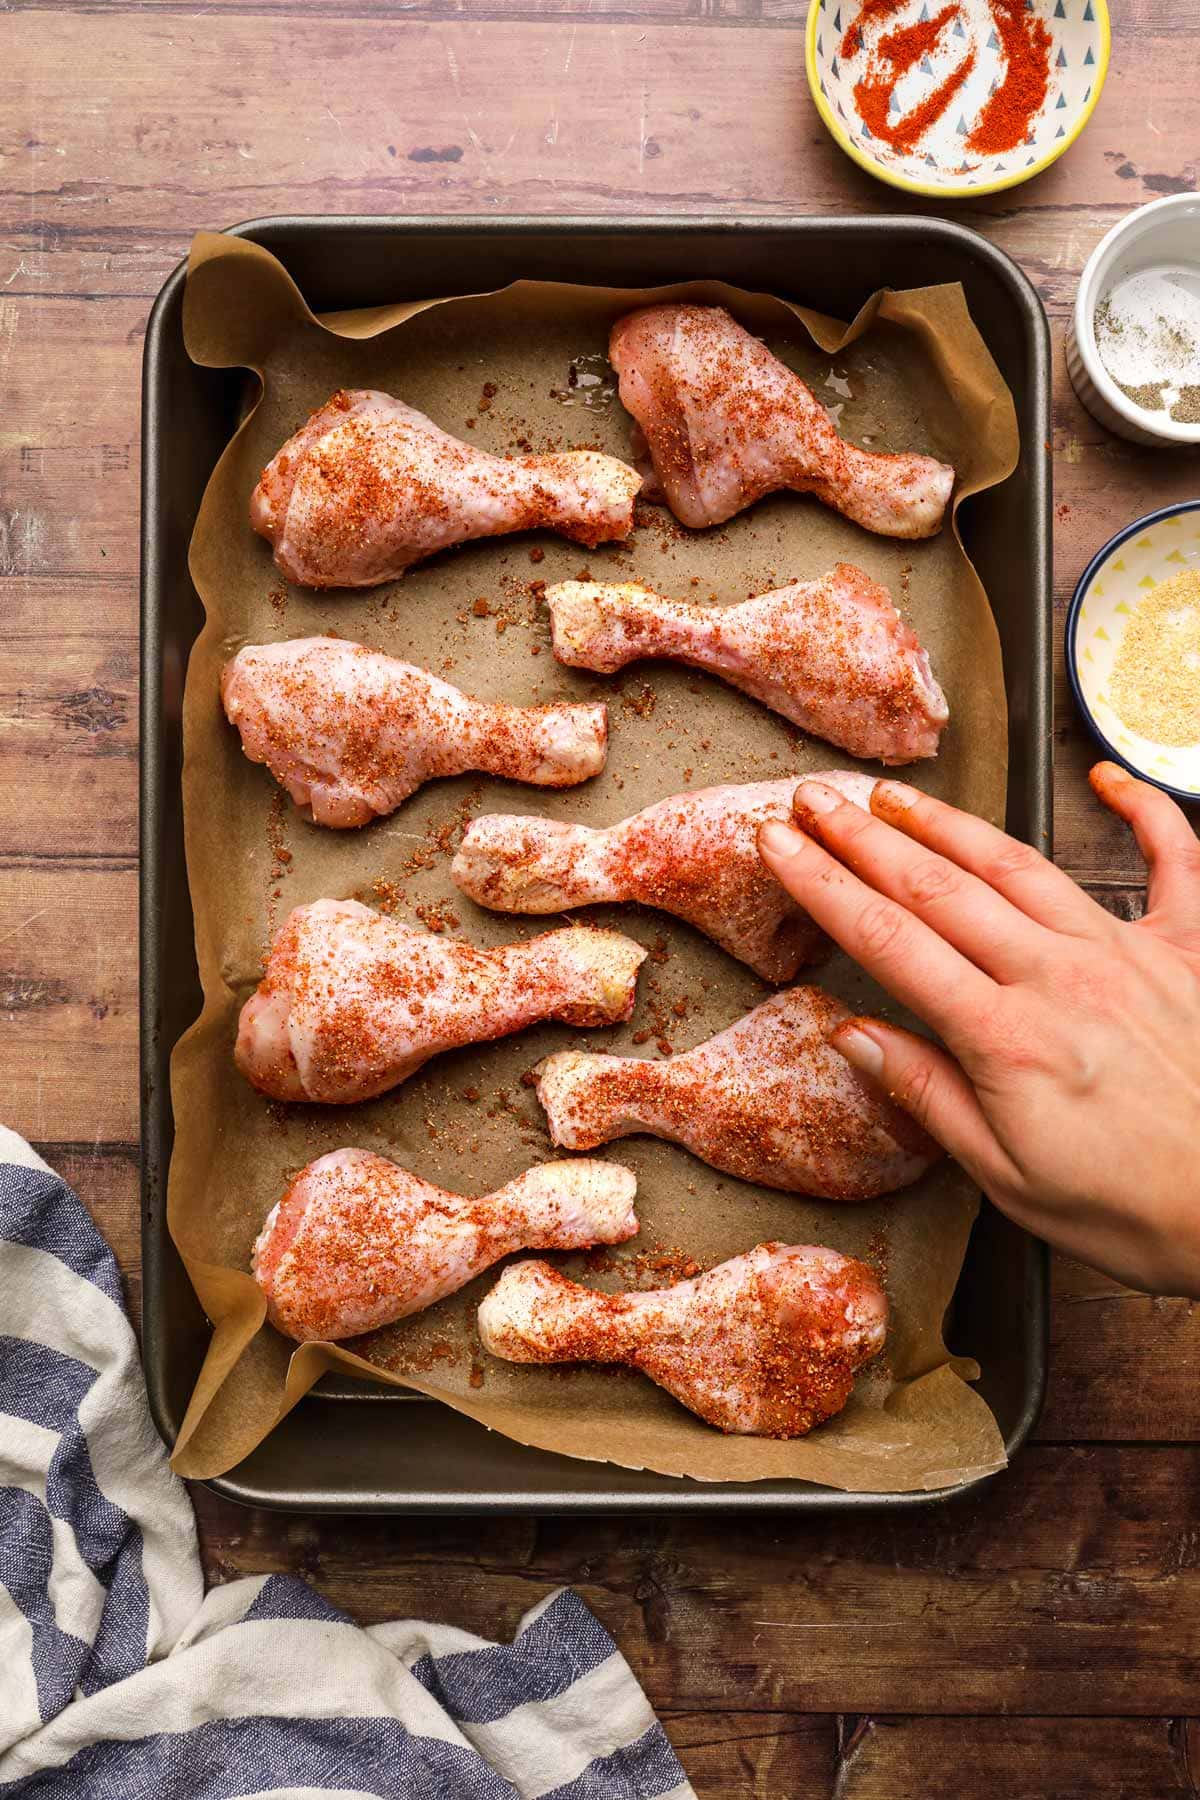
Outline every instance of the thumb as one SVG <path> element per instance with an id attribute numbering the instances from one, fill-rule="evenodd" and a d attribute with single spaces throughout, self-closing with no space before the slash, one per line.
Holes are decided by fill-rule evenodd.
<path id="1" fill-rule="evenodd" d="M 1011 1184 L 1016 1174 L 985 1115 L 974 1090 L 959 1064 L 943 1049 L 916 1034 L 861 1015 L 844 1021 L 830 1033 L 828 1041 L 859 1073 L 884 1088 L 889 1096 L 989 1191 Z"/>
<path id="2" fill-rule="evenodd" d="M 1100 799 L 1131 828 L 1148 868 L 1148 911 L 1142 924 L 1186 948 L 1200 938 L 1200 846 L 1189 818 L 1169 795 L 1151 783 L 1137 780 L 1114 762 L 1101 762 L 1089 771 L 1089 782 Z"/>

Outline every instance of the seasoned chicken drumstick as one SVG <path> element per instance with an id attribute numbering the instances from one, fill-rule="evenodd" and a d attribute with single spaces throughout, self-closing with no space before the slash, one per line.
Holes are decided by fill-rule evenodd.
<path id="1" fill-rule="evenodd" d="M 608 720 L 604 703 L 563 703 L 526 707 L 474 700 L 429 672 L 344 640 L 321 637 L 245 647 L 224 667 L 220 687 L 226 713 L 241 735 L 247 757 L 266 764 L 299 807 L 309 807 L 317 825 L 355 827 L 390 812 L 430 778 L 477 770 L 541 786 L 566 787 L 586 780 L 604 768 Z"/>
<path id="2" fill-rule="evenodd" d="M 697 528 L 719 523 L 780 488 L 811 494 L 870 531 L 901 538 L 925 538 L 939 530 L 954 481 L 954 470 L 924 455 L 871 453 L 845 441 L 806 384 L 719 306 L 661 303 L 625 315 L 612 329 L 609 354 L 618 375 L 621 400 L 644 434 L 659 490 L 682 523 Z"/>
<path id="3" fill-rule="evenodd" d="M 631 1016 L 638 969 L 647 952 L 619 933 L 571 926 L 524 942 L 483 951 L 409 926 L 351 900 L 326 899 L 293 909 L 272 945 L 264 978 L 241 1012 L 235 1055 L 238 1068 L 257 1088 L 277 1099 L 347 1104 L 370 1099 L 403 1082 L 435 1054 L 471 1043 L 498 1038 L 539 1020 L 556 1019 L 578 1026 L 610 1024 Z"/>
<path id="4" fill-rule="evenodd" d="M 859 1076 L 827 1041 L 828 1034 L 849 1012 L 836 998 L 816 987 L 799 987 L 770 998 L 727 1029 L 688 1052 L 657 1060 L 568 1051 L 547 1057 L 536 1069 L 538 1099 L 546 1111 L 552 1142 L 567 1149 L 589 1149 L 639 1131 L 679 1143 L 716 1168 L 772 1188 L 846 1201 L 873 1199 L 912 1182 L 943 1154 L 939 1148 L 883 1091 Z"/>
<path id="5" fill-rule="evenodd" d="M 478 1309 L 478 1328 L 485 1350 L 508 1361 L 541 1364 L 585 1361 L 635 1367 L 708 1423 L 725 1432 L 787 1438 L 801 1436 L 842 1409 L 850 1395 L 855 1372 L 882 1349 L 887 1328 L 887 1302 L 876 1278 L 864 1264 L 827 1248 L 766 1243 L 697 1277 L 660 1290 L 606 1295 L 579 1285 L 538 1259 L 511 1264 Z"/>
<path id="6" fill-rule="evenodd" d="M 527 1248 L 565 1250 L 625 1242 L 639 1230 L 633 1204 L 637 1181 L 629 1170 L 608 1161 L 575 1159 L 533 1167 L 495 1192 L 476 1198 L 450 1193 L 363 1149 L 345 1149 L 321 1157 L 302 1170 L 268 1216 L 253 1252 L 253 1272 L 268 1301 L 268 1317 L 281 1332 L 299 1341 L 339 1339 L 375 1329 L 423 1309 L 454 1292 L 505 1255 Z"/>
<path id="7" fill-rule="evenodd" d="M 480 817 L 469 826 L 452 866 L 452 879 L 474 902 L 496 911 L 542 914 L 594 903 L 636 902 L 666 911 L 694 926 L 769 982 L 784 983 L 828 946 L 827 938 L 766 869 L 757 851 L 757 829 L 768 820 L 790 821 L 797 778 L 723 786 L 673 796 L 603 830 L 533 816 L 497 814 Z M 867 809 L 875 779 L 855 772 L 825 771 L 817 778 Z"/>
<path id="8" fill-rule="evenodd" d="M 370 390 L 338 391 L 288 440 L 264 470 L 250 502 L 250 523 L 273 544 L 276 563 L 289 582 L 312 587 L 370 587 L 396 578 L 415 563 L 462 541 L 544 527 L 589 546 L 626 537 L 633 526 L 633 499 L 642 482 L 638 472 L 614 458 L 588 450 L 501 458 L 454 439 L 421 413 L 386 394 Z"/>
<path id="9" fill-rule="evenodd" d="M 918 639 L 897 613 L 886 588 L 852 565 L 840 563 L 819 581 L 799 582 L 726 608 L 668 599 L 640 586 L 567 581 L 547 589 L 555 657 L 564 664 L 608 674 L 645 657 L 670 657 L 714 673 L 809 732 L 857 756 L 895 765 L 934 756 L 950 712 Z"/>

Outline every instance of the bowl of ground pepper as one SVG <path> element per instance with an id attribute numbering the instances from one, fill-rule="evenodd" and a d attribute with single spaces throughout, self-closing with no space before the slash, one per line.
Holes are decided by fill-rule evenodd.
<path id="1" fill-rule="evenodd" d="M 1133 522 L 1104 545 L 1082 574 L 1068 611 L 1065 636 L 1066 664 L 1077 704 L 1107 754 L 1131 771 L 1187 801 L 1200 799 L 1200 500 L 1164 508 Z"/>
<path id="2" fill-rule="evenodd" d="M 989 194 L 1028 180 L 1054 162 L 1079 137 L 1099 97 L 1109 62 L 1111 29 L 1105 0 L 890 0 L 811 0 L 806 39 L 806 74 L 819 115 L 841 148 L 872 175 L 906 191 L 940 198 Z"/>
<path id="3" fill-rule="evenodd" d="M 1152 202 L 1128 215 L 1109 231 L 1089 258 L 1081 277 L 1067 339 L 1067 366 L 1076 394 L 1100 424 L 1121 436 L 1151 446 L 1200 444 L 1200 193 L 1181 193 Z"/>

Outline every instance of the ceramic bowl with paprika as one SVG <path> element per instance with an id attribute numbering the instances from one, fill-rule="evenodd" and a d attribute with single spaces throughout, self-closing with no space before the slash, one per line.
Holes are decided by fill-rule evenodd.
<path id="1" fill-rule="evenodd" d="M 1018 185 L 1045 170 L 1080 136 L 1100 96 L 1111 52 L 1107 0 L 884 0 L 811 0 L 806 37 L 806 74 L 819 115 L 841 149 L 872 175 L 907 192 L 940 198 L 974 197 Z"/>

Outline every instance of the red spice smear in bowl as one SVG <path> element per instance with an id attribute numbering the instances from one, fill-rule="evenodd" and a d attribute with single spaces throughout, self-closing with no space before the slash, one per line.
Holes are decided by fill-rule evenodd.
<path id="1" fill-rule="evenodd" d="M 967 149 L 985 153 L 998 153 L 1013 149 L 1028 136 L 1030 124 L 1045 102 L 1049 81 L 1051 35 L 1044 22 L 1026 11 L 1023 0 L 989 0 L 993 21 L 1008 65 L 1003 83 L 988 100 L 966 142 Z"/>
<path id="2" fill-rule="evenodd" d="M 841 47 L 842 57 L 850 58 L 857 53 L 861 43 L 862 28 L 864 24 L 874 20 L 892 17 L 906 5 L 908 0 L 864 0 L 858 16 L 845 31 Z"/>
<path id="3" fill-rule="evenodd" d="M 855 87 L 853 97 L 860 116 L 871 133 L 902 155 L 912 150 L 944 112 L 975 68 L 976 52 L 970 49 L 964 58 L 916 108 L 892 121 L 889 110 L 897 84 L 921 59 L 934 51 L 946 26 L 961 14 L 960 0 L 953 0 L 932 17 L 882 35 L 871 51 L 866 72 Z M 1045 101 L 1049 80 L 1050 34 L 1044 23 L 1025 10 L 1024 0 L 987 0 L 1005 62 L 1005 78 L 985 104 L 965 146 L 978 153 L 997 153 L 1012 149 L 1027 137 L 1030 123 Z M 865 0 L 843 37 L 840 54 L 849 59 L 861 49 L 864 25 L 896 16 L 909 0 Z"/>

